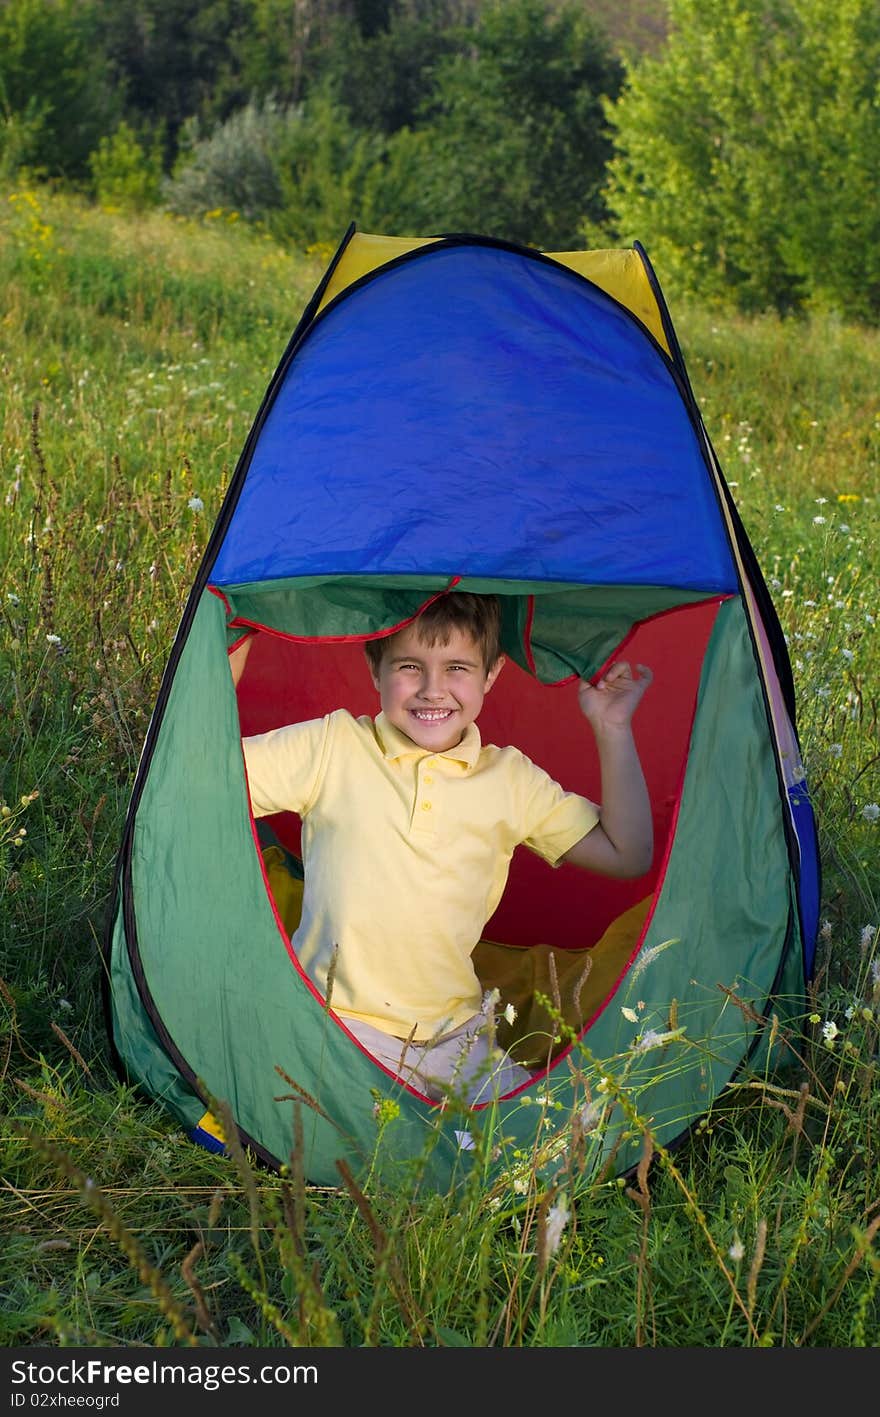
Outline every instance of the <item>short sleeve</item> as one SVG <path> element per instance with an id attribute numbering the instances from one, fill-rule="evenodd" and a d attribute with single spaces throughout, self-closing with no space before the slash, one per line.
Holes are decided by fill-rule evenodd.
<path id="1" fill-rule="evenodd" d="M 243 738 L 242 743 L 252 808 L 255 818 L 283 811 L 291 811 L 302 815 L 307 811 L 318 791 L 330 733 L 332 715 L 324 718 L 288 725 L 262 734 Z"/>
<path id="2" fill-rule="evenodd" d="M 553 778 L 526 758 L 522 758 L 525 781 L 523 825 L 525 829 L 523 844 L 554 866 L 558 865 L 562 856 L 595 826 L 599 819 L 599 810 L 596 804 L 579 794 L 565 791 Z"/>

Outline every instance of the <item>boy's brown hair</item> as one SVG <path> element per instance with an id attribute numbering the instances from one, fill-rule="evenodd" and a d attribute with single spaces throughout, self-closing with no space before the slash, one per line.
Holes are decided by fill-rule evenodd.
<path id="1" fill-rule="evenodd" d="M 457 629 L 469 635 L 478 647 L 487 673 L 501 656 L 501 606 L 498 596 L 451 591 L 441 595 L 433 601 L 416 617 L 415 624 L 420 639 L 427 645 L 447 643 L 453 630 Z M 364 648 L 372 673 L 378 674 L 384 653 L 395 637 L 391 635 L 365 641 Z"/>

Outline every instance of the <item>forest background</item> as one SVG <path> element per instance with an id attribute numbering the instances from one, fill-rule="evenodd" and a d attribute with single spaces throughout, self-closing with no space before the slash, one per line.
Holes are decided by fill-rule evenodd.
<path id="1" fill-rule="evenodd" d="M 876 1346 L 880 1323 L 878 837 L 880 346 L 880 9 L 874 0 L 560 0 L 0 0 L 0 1112 L 0 1344 Z M 792 656 L 802 747 L 818 819 L 824 883 L 819 953 L 792 1072 L 741 1078 L 696 1127 L 687 1148 L 627 1182 L 606 1177 L 549 1192 L 537 1178 L 416 1205 L 406 1192 L 326 1195 L 200 1150 L 113 1074 L 100 1006 L 100 952 L 129 792 L 175 628 L 250 424 L 299 314 L 351 220 L 362 230 L 414 237 L 467 229 L 548 249 L 644 243 L 670 304 L 698 401 L 775 601 Z"/>
<path id="2" fill-rule="evenodd" d="M 351 219 L 363 230 L 416 235 L 472 230 L 549 249 L 625 244 L 650 234 L 650 254 L 674 296 L 682 289 L 751 309 L 831 308 L 844 317 L 876 319 L 880 303 L 880 204 L 876 202 L 880 143 L 880 10 L 869 0 L 475 0 L 98 0 L 4 0 L 0 7 L 0 175 L 22 172 L 71 187 L 104 206 L 140 210 L 159 205 L 178 214 L 259 222 L 277 239 L 298 245 L 337 244 Z"/>

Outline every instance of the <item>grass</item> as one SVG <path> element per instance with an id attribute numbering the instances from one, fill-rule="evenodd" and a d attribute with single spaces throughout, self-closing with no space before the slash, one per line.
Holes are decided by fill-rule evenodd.
<path id="1" fill-rule="evenodd" d="M 0 1344 L 276 1346 L 874 1346 L 880 1326 L 880 1148 L 878 889 L 878 469 L 880 462 L 880 334 L 820 317 L 798 323 L 741 319 L 694 307 L 673 310 L 696 394 L 789 639 L 800 710 L 799 731 L 819 821 L 824 877 L 819 961 L 801 1056 L 787 1069 L 746 1078 L 725 1093 L 674 1157 L 653 1145 L 645 1119 L 645 1161 L 632 1179 L 601 1175 L 575 1190 L 520 1174 L 510 1186 L 416 1199 L 403 1185 L 314 1189 L 293 1169 L 279 1177 L 255 1169 L 246 1155 L 218 1158 L 186 1144 L 171 1118 L 118 1081 L 111 1065 L 99 1003 L 99 949 L 130 785 L 168 650 L 210 528 L 265 388 L 326 257 L 286 251 L 224 220 L 195 226 L 164 217 L 120 218 L 35 189 L 6 193 L 0 202 L 2 437 L 0 444 L 0 799 L 0 1083 L 4 1120 L 0 1137 Z"/>

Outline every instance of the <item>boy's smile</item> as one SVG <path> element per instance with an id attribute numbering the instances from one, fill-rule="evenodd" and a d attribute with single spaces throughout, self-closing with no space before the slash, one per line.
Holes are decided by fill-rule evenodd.
<path id="1" fill-rule="evenodd" d="M 494 682 L 503 664 L 503 655 L 487 673 L 480 649 L 470 635 L 460 629 L 452 628 L 446 643 L 427 644 L 413 623 L 389 637 L 378 672 L 373 674 L 373 682 L 380 695 L 381 707 L 389 721 L 421 748 L 434 752 L 443 752 L 457 745 L 481 709 L 484 697 Z"/>

